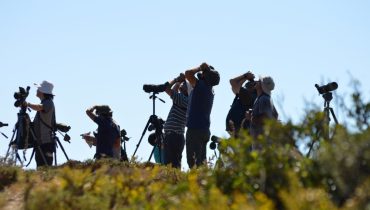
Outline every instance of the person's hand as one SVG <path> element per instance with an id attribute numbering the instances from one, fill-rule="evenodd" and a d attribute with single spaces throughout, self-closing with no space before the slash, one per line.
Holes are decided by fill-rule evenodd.
<path id="1" fill-rule="evenodd" d="M 181 82 L 185 81 L 185 74 L 181 73 L 180 74 L 175 80 L 177 82 Z"/>
<path id="2" fill-rule="evenodd" d="M 20 105 L 23 107 L 27 107 L 28 105 L 29 104 L 25 101 Z"/>
<path id="3" fill-rule="evenodd" d="M 245 112 L 245 119 L 249 121 L 252 119 L 252 110 L 249 110 Z"/>
<path id="4" fill-rule="evenodd" d="M 208 64 L 204 62 L 204 64 L 203 62 L 200 66 L 200 71 L 205 71 L 209 69 L 209 65 Z"/>
<path id="5" fill-rule="evenodd" d="M 254 80 L 255 76 L 251 71 L 248 71 L 248 72 L 244 74 L 244 75 L 246 79 L 252 81 L 250 80 Z"/>
<path id="6" fill-rule="evenodd" d="M 96 106 L 93 106 L 89 108 L 88 107 L 87 112 L 94 112 L 94 111 L 96 108 Z"/>

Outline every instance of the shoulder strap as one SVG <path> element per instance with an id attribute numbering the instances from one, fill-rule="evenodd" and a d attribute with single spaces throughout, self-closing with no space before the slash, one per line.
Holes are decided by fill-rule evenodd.
<path id="1" fill-rule="evenodd" d="M 53 113 L 52 120 L 52 126 L 47 124 L 42 118 L 40 114 L 40 118 L 39 118 L 42 123 L 43 124 L 48 128 L 52 130 L 52 131 L 56 131 L 56 119 L 55 108 Z"/>

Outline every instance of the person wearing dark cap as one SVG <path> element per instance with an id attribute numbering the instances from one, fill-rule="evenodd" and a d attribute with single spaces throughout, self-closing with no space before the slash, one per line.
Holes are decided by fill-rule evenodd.
<path id="1" fill-rule="evenodd" d="M 40 84 L 35 84 L 37 88 L 37 92 L 36 96 L 41 100 L 41 104 L 34 104 L 25 102 L 24 106 L 25 105 L 33 110 L 37 111 L 36 115 L 33 122 L 33 127 L 35 134 L 36 139 L 41 150 L 35 149 L 35 158 L 37 167 L 44 166 L 51 166 L 53 161 L 53 154 L 55 151 L 55 142 L 52 136 L 53 129 L 56 125 L 55 116 L 55 108 L 53 100 L 54 97 L 53 92 L 54 85 L 48 81 L 44 81 Z M 42 156 L 45 156 L 45 161 L 44 159 Z"/>
<path id="2" fill-rule="evenodd" d="M 193 88 L 189 96 L 187 114 L 187 120 L 186 127 L 187 125 L 186 140 L 187 162 L 190 168 L 191 168 L 205 164 L 206 160 L 206 146 L 210 136 L 210 116 L 213 104 L 214 97 L 213 86 L 219 85 L 220 78 L 219 73 L 211 66 L 203 62 L 200 66 L 186 71 L 185 76 L 188 81 Z"/>
<path id="3" fill-rule="evenodd" d="M 252 108 L 257 95 L 254 85 L 256 84 L 254 80 L 255 76 L 252 72 L 248 71 L 248 72 L 237 77 L 230 79 L 230 83 L 232 90 L 235 95 L 233 102 L 226 118 L 226 131 L 228 131 L 232 137 L 238 137 L 238 133 L 241 128 L 249 130 L 250 125 L 250 121 L 245 119 L 245 114 L 248 110 Z"/>
<path id="4" fill-rule="evenodd" d="M 113 158 L 120 159 L 119 154 L 121 153 L 115 150 L 120 147 L 119 142 L 120 144 L 120 128 L 115 122 L 112 117 L 112 112 L 109 106 L 105 105 L 98 106 L 94 106 L 86 110 L 86 114 L 98 125 L 97 132 L 93 134 L 95 137 L 87 135 L 82 136 L 89 144 L 89 142 L 96 147 L 96 152 L 94 158 L 98 159 L 103 158 Z"/>
<path id="5" fill-rule="evenodd" d="M 252 136 L 256 139 L 259 135 L 263 134 L 263 124 L 265 120 L 270 119 L 278 119 L 278 113 L 275 107 L 271 98 L 271 92 L 275 86 L 274 80 L 269 76 L 265 76 L 267 77 L 262 77 L 257 81 L 255 86 L 257 93 L 257 98 L 254 103 L 252 111 L 249 116 L 251 121 L 250 132 L 251 136 Z M 259 145 L 255 143 L 256 144 L 252 145 L 253 149 L 259 149 Z"/>

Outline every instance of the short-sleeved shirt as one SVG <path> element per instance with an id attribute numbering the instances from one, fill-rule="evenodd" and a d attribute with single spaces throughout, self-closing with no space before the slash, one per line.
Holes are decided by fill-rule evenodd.
<path id="1" fill-rule="evenodd" d="M 204 80 L 197 80 L 196 84 L 189 97 L 187 115 L 187 127 L 193 129 L 205 130 L 209 130 L 210 126 L 210 116 L 213 104 L 214 96 L 213 90 L 211 86 L 207 85 Z"/>
<path id="2" fill-rule="evenodd" d="M 54 126 L 55 120 L 55 109 L 54 104 L 52 99 L 45 99 L 41 101 L 41 104 L 43 108 L 43 110 L 37 112 L 33 122 L 35 134 L 37 140 L 40 144 L 51 143 L 53 142 L 52 137 L 52 129 L 50 129 Z M 40 121 L 42 120 L 43 122 Z"/>
<path id="3" fill-rule="evenodd" d="M 271 99 L 270 95 L 264 93 L 258 97 L 254 103 L 252 113 L 252 118 L 254 118 L 264 116 L 270 119 L 277 119 L 278 115 L 278 114 L 275 108 Z M 256 136 L 262 133 L 263 131 L 263 125 L 252 121 L 250 127 L 250 132 L 252 136 Z"/>
<path id="4" fill-rule="evenodd" d="M 171 108 L 166 121 L 164 125 L 164 131 L 167 132 L 172 132 L 179 133 L 183 134 L 185 129 L 186 121 L 186 114 L 188 103 L 188 97 L 182 93 L 180 93 L 173 91 L 173 94 L 171 95 L 172 101 L 173 99 L 173 104 Z"/>
<path id="5" fill-rule="evenodd" d="M 96 158 L 100 158 L 102 154 L 105 154 L 106 156 L 113 157 L 114 153 L 113 150 L 115 141 L 119 136 L 120 135 L 119 126 L 114 122 L 112 118 L 108 117 L 98 116 L 94 118 L 94 122 L 98 124 L 98 127 L 96 136 L 96 152 L 95 156 Z"/>

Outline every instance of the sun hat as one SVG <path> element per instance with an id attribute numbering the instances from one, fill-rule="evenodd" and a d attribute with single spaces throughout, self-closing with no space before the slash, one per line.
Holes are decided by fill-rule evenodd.
<path id="1" fill-rule="evenodd" d="M 268 76 L 260 76 L 260 79 L 259 77 L 261 84 L 261 85 L 263 92 L 269 95 L 271 95 L 271 91 L 274 89 L 275 85 L 274 81 L 273 81 L 272 77 Z"/>
<path id="2" fill-rule="evenodd" d="M 53 84 L 49 82 L 44 80 L 41 84 L 36 84 L 35 82 L 35 86 L 39 89 L 37 90 L 45 94 L 49 94 L 53 95 L 53 90 L 54 86 Z"/>

